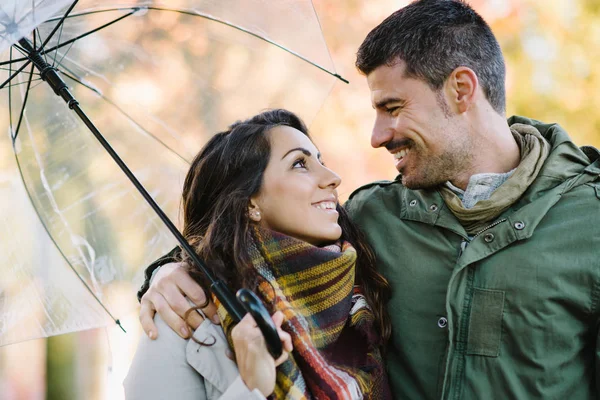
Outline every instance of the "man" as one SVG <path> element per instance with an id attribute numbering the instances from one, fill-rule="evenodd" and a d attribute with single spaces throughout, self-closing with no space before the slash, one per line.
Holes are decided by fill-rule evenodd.
<path id="1" fill-rule="evenodd" d="M 595 148 L 577 148 L 561 127 L 520 117 L 505 118 L 504 63 L 501 50 L 488 25 L 466 3 L 456 0 L 420 0 L 396 12 L 371 31 L 357 52 L 357 67 L 367 77 L 376 118 L 371 139 L 371 146 L 385 148 L 392 154 L 400 174 L 395 181 L 371 183 L 355 191 L 345 205 L 354 220 L 362 227 L 377 255 L 379 267 L 395 290 L 389 306 L 394 331 L 388 352 L 387 366 L 395 397 L 412 399 L 553 398 L 591 399 L 600 397 L 600 154 Z M 171 265 L 160 272 L 151 289 L 142 300 L 141 320 L 146 332 L 153 329 L 152 310 L 156 308 L 172 327 L 183 326 L 180 316 L 187 308 L 180 291 L 201 304 L 205 297 L 179 267 Z"/>

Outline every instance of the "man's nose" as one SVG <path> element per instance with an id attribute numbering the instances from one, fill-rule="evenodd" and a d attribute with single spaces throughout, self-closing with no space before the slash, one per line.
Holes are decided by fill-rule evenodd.
<path id="1" fill-rule="evenodd" d="M 379 117 L 377 117 L 374 124 L 371 136 L 371 147 L 376 148 L 382 147 L 392 140 L 394 135 L 393 130 L 389 124 L 385 122 L 385 120 Z"/>

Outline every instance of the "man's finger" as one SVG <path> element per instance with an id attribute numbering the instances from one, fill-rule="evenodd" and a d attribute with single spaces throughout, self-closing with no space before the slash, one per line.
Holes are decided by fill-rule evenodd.
<path id="1" fill-rule="evenodd" d="M 144 331 L 149 338 L 153 340 L 158 337 L 158 331 L 153 319 L 155 314 L 155 310 L 152 305 L 152 304 L 144 294 L 141 300 L 141 304 L 139 320 L 141 324 Z"/>
<path id="2" fill-rule="evenodd" d="M 202 310 L 208 319 L 209 319 L 215 324 L 221 324 L 221 321 L 218 314 L 217 313 L 217 309 L 214 303 L 212 301 L 204 308 L 202 308 Z"/>
<path id="3" fill-rule="evenodd" d="M 149 300 L 153 303 L 153 305 L 156 311 L 167 324 L 170 328 L 176 332 L 183 338 L 188 338 L 190 334 L 189 328 L 183 319 L 175 312 L 171 308 L 165 299 L 158 293 L 154 291 L 151 294 L 149 290 L 150 296 Z"/>
<path id="4" fill-rule="evenodd" d="M 173 281 L 184 294 L 188 298 L 195 304 L 198 306 L 203 306 L 206 302 L 206 295 L 204 291 L 200 285 L 192 278 L 190 276 L 183 265 L 185 264 L 179 264 L 179 267 L 172 272 L 172 277 Z"/>
<path id="5" fill-rule="evenodd" d="M 204 320 L 204 318 L 195 310 L 191 312 L 188 315 L 186 320 L 189 326 L 194 330 L 196 330 Z"/>
<path id="6" fill-rule="evenodd" d="M 202 288 L 195 280 L 191 278 L 183 264 L 171 264 L 173 269 L 169 276 L 164 278 L 157 284 L 157 288 L 164 296 L 177 314 L 183 317 L 188 308 L 183 309 L 184 304 L 179 296 L 178 292 L 182 293 L 197 306 L 202 306 L 206 304 L 206 294 Z M 216 324 L 220 324 L 221 322 L 218 316 L 216 307 L 211 299 L 206 306 L 201 309 L 208 319 Z M 190 319 L 188 319 L 189 325 L 195 329 L 203 322 L 201 317 L 190 313 Z M 177 293 L 172 289 L 177 288 Z"/>
<path id="7" fill-rule="evenodd" d="M 188 300 L 180 290 L 175 281 L 165 278 L 160 282 L 156 285 L 155 290 L 165 299 L 172 310 L 178 315 L 183 318 L 188 310 L 193 307 Z"/>

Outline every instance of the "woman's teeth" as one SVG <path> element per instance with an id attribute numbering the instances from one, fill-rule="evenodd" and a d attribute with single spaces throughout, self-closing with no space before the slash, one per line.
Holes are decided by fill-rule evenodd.
<path id="1" fill-rule="evenodd" d="M 325 210 L 334 210 L 336 209 L 336 205 L 335 202 L 322 202 L 315 204 L 314 207 Z"/>
<path id="2" fill-rule="evenodd" d="M 394 158 L 397 159 L 401 159 L 405 157 L 409 152 L 409 149 L 403 149 L 395 153 L 394 154 Z"/>

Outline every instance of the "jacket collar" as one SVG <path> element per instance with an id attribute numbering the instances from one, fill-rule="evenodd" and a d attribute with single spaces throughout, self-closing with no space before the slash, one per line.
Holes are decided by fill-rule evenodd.
<path id="1" fill-rule="evenodd" d="M 518 116 L 512 116 L 507 121 L 509 126 L 518 123 L 534 126 L 551 145 L 551 150 L 547 160 L 540 172 L 541 176 L 548 178 L 557 182 L 561 182 L 580 174 L 589 167 L 595 164 L 596 173 L 600 172 L 599 168 L 598 159 L 600 154 L 597 149 L 590 146 L 579 148 L 574 144 L 565 130 L 559 124 L 546 124 L 536 120 Z"/>

